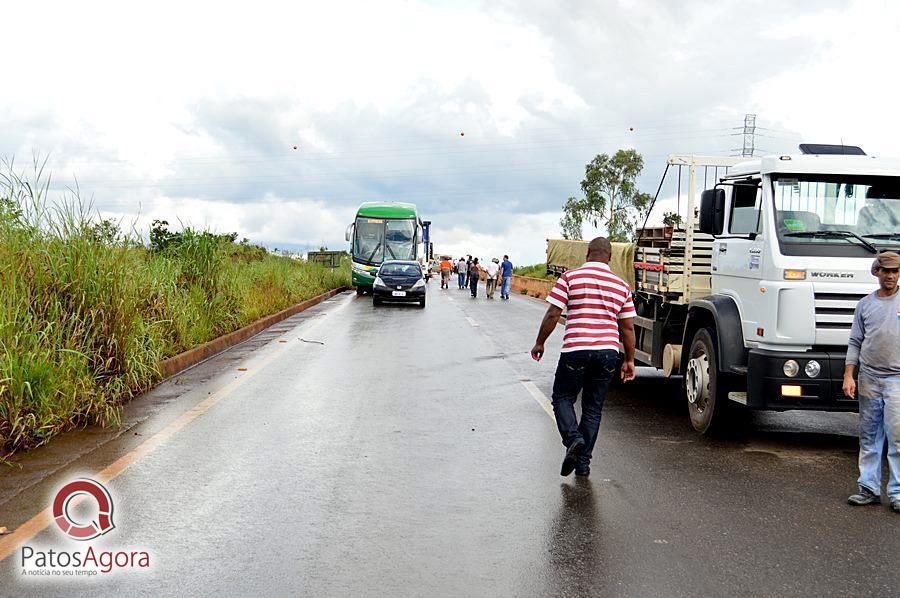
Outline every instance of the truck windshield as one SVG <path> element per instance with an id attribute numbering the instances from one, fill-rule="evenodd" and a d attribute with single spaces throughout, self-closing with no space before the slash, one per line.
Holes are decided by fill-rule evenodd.
<path id="1" fill-rule="evenodd" d="M 864 249 L 865 241 L 877 246 L 900 244 L 900 177 L 799 175 L 776 178 L 773 182 L 776 230 L 781 244 L 848 247 L 855 245 L 857 249 Z"/>
<path id="2" fill-rule="evenodd" d="M 415 221 L 411 219 L 390 219 L 358 217 L 355 222 L 355 231 L 353 247 L 353 257 L 357 261 L 373 265 L 379 265 L 386 259 L 409 260 L 415 260 Z"/>

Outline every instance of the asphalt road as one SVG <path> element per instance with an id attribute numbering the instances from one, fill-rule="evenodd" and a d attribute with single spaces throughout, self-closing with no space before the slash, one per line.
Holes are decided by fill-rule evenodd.
<path id="1" fill-rule="evenodd" d="M 338 296 L 165 383 L 127 406 L 122 429 L 79 431 L 20 458 L 20 466 L 0 473 L 0 524 L 14 529 L 47 506 L 61 484 L 79 475 L 94 476 L 121 457 L 107 486 L 115 503 L 115 530 L 91 542 L 111 550 L 147 550 L 152 567 L 87 578 L 22 577 L 20 548 L 0 563 L 0 595 L 125 595 L 608 596 L 762 596 L 895 595 L 900 587 L 900 518 L 883 507 L 850 508 L 843 501 L 855 489 L 855 414 L 755 414 L 730 438 L 710 439 L 694 434 L 675 387 L 642 369 L 636 382 L 610 392 L 589 479 L 559 477 L 562 447 L 547 407 L 562 330 L 552 336 L 545 359 L 538 365 L 527 356 L 545 306 L 527 297 L 489 301 L 430 283 L 428 306 L 372 306 L 370 297 Z M 53 524 L 26 542 L 34 548 L 84 549 L 87 544 L 65 540 Z"/>

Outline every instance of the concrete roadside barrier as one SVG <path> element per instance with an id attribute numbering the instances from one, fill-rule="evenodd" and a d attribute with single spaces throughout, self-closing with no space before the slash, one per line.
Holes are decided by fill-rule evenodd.
<path id="1" fill-rule="evenodd" d="M 526 294 L 535 298 L 545 299 L 555 284 L 555 280 L 541 279 L 516 275 L 512 275 L 511 288 L 513 292 Z"/>
<path id="2" fill-rule="evenodd" d="M 167 378 L 203 361 L 255 335 L 265 329 L 287 318 L 303 311 L 345 290 L 349 287 L 340 287 L 302 302 L 260 319 L 242 328 L 160 362 L 159 367 L 163 378 Z"/>

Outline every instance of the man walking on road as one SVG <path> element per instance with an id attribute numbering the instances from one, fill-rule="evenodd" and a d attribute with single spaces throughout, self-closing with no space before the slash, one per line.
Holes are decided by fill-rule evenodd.
<path id="1" fill-rule="evenodd" d="M 889 479 L 887 489 L 891 510 L 900 513 L 900 294 L 897 289 L 900 270 L 900 254 L 886 251 L 877 256 L 871 270 L 879 280 L 880 288 L 862 299 L 856 307 L 849 341 L 844 373 L 843 392 L 852 399 L 858 390 L 854 375 L 858 367 L 859 433 L 859 493 L 849 496 L 848 503 L 855 506 L 880 504 L 883 450 L 886 438 L 888 450 Z"/>
<path id="2" fill-rule="evenodd" d="M 544 343 L 556 327 L 563 310 L 567 311 L 563 343 L 553 386 L 552 403 L 556 421 L 566 451 L 560 474 L 565 477 L 574 471 L 579 476 L 589 476 L 592 451 L 598 435 L 603 403 L 610 383 L 617 370 L 620 335 L 626 356 L 619 372 L 624 382 L 635 378 L 634 359 L 635 340 L 633 319 L 636 315 L 629 285 L 611 271 L 609 264 L 612 248 L 607 238 L 597 237 L 589 243 L 586 264 L 562 274 L 547 298 L 549 306 L 544 316 L 531 355 L 534 360 L 540 361 L 544 353 Z M 577 421 L 574 405 L 580 390 L 582 394 L 582 418 Z"/>
<path id="3" fill-rule="evenodd" d="M 508 255 L 503 255 L 503 261 L 500 266 L 501 282 L 501 299 L 509 299 L 511 277 L 513 272 L 513 266 L 509 259 Z"/>
<path id="4" fill-rule="evenodd" d="M 493 258 L 490 262 L 486 263 L 484 267 L 486 275 L 486 295 L 487 299 L 493 299 L 499 273 L 499 261 L 497 258 Z"/>
<path id="5" fill-rule="evenodd" d="M 468 279 L 471 290 L 471 298 L 477 298 L 477 287 L 480 277 L 480 268 L 478 258 L 473 258 L 469 266 Z"/>
<path id="6" fill-rule="evenodd" d="M 467 263 L 464 257 L 461 257 L 458 261 L 456 265 L 456 269 L 458 277 L 458 282 L 459 290 L 465 289 L 465 283 L 467 271 Z"/>
<path id="7" fill-rule="evenodd" d="M 450 275 L 452 267 L 449 256 L 445 257 L 442 257 L 442 261 L 440 262 L 441 282 L 441 289 L 449 289 L 449 283 Z"/>

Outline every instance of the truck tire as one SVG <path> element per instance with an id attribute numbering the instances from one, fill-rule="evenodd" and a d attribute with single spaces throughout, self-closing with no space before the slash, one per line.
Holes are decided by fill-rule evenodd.
<path id="1" fill-rule="evenodd" d="M 714 331 L 709 328 L 700 328 L 695 333 L 691 342 L 688 358 L 688 363 L 684 376 L 683 386 L 691 424 L 698 433 L 709 434 L 724 429 L 729 406 L 727 397 L 728 389 L 728 382 L 718 368 Z"/>

